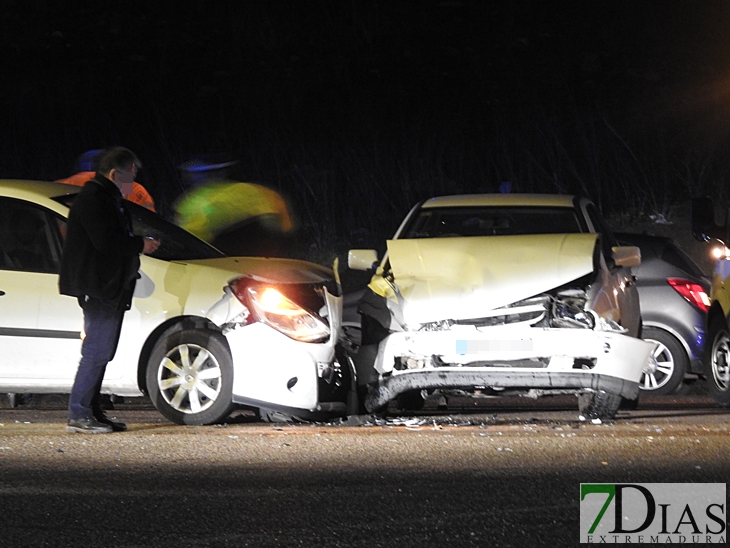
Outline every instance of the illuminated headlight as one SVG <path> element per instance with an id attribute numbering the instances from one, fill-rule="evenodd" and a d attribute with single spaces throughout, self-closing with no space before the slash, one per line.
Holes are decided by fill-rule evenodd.
<path id="1" fill-rule="evenodd" d="M 724 260 L 730 258 L 730 249 L 722 244 L 720 241 L 718 244 L 711 247 L 710 250 L 710 254 L 713 259 L 720 260 Z"/>
<path id="2" fill-rule="evenodd" d="M 254 318 L 263 323 L 298 341 L 307 342 L 323 342 L 329 338 L 330 332 L 328 325 L 315 315 L 304 309 L 285 296 L 276 288 L 269 286 L 248 285 L 244 290 Z"/>

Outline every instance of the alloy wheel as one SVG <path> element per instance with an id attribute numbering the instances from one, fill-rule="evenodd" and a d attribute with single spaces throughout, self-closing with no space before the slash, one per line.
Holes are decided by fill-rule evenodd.
<path id="1" fill-rule="evenodd" d="M 711 371 L 714 382 L 718 390 L 725 392 L 730 388 L 730 340 L 723 331 L 717 337 L 714 343 L 711 361 Z"/>
<path id="2" fill-rule="evenodd" d="M 168 351 L 158 367 L 158 376 L 157 380 L 160 392 L 166 402 L 174 409 L 182 413 L 200 413 L 213 405 L 221 392 L 222 382 L 222 371 L 216 357 L 205 348 L 194 344 L 181 344 Z"/>

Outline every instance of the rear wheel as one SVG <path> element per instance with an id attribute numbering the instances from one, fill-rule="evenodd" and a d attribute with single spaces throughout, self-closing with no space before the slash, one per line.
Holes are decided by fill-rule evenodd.
<path id="1" fill-rule="evenodd" d="M 234 408 L 232 401 L 233 367 L 232 361 L 228 348 L 221 334 L 209 330 L 189 329 L 163 336 L 154 347 L 148 364 L 146 378 L 149 396 L 158 411 L 168 419 L 178 424 L 201 425 L 219 422 L 227 417 Z"/>
<path id="2" fill-rule="evenodd" d="M 671 334 L 661 329 L 647 327 L 642 330 L 642 339 L 657 344 L 652 356 L 656 361 L 656 369 L 648 373 L 643 373 L 640 382 L 640 389 L 648 394 L 667 395 L 675 393 L 682 383 L 689 364 L 689 359 L 680 342 Z"/>
<path id="3" fill-rule="evenodd" d="M 717 404 L 724 407 L 730 406 L 730 338 L 727 325 L 723 317 L 715 316 L 710 323 L 708 337 L 710 344 L 708 350 L 709 354 L 706 358 L 708 392 Z"/>
<path id="4" fill-rule="evenodd" d="M 582 420 L 608 420 L 614 418 L 621 404 L 623 398 L 619 395 L 601 390 L 594 392 L 584 393 L 579 396 L 579 409 Z"/>

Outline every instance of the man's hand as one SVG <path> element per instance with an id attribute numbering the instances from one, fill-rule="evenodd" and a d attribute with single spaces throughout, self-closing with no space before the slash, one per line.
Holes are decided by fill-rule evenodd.
<path id="1" fill-rule="evenodd" d="M 161 242 L 155 238 L 149 237 L 144 237 L 143 242 L 144 240 L 144 245 L 142 253 L 145 254 L 150 254 L 156 251 L 159 247 Z"/>

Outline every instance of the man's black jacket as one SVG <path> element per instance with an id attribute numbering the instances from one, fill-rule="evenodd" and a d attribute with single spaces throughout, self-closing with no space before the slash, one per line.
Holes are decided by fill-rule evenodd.
<path id="1" fill-rule="evenodd" d="M 86 183 L 74 200 L 68 219 L 67 230 L 59 276 L 59 288 L 61 294 L 79 297 L 89 296 L 117 303 L 120 308 L 128 308 L 139 266 L 139 256 L 143 249 L 143 237 L 132 235 L 130 216 L 118 187 L 111 181 L 97 173 L 93 179 Z"/>

